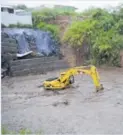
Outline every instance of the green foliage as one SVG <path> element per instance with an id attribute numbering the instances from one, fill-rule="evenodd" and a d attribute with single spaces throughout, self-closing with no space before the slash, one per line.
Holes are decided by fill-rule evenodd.
<path id="1" fill-rule="evenodd" d="M 110 30 L 106 32 L 102 30 L 102 31 L 99 32 L 97 38 L 94 39 L 94 42 L 92 48 L 92 53 L 93 59 L 95 59 L 97 64 L 101 65 L 102 64 L 107 64 L 117 66 L 119 66 L 119 56 L 120 50 L 123 46 L 122 47 L 123 41 L 122 37 L 117 34 L 117 32 L 116 32 L 112 29 L 110 29 Z"/>
<path id="2" fill-rule="evenodd" d="M 15 9 L 20 9 L 24 10 L 27 9 L 26 5 L 22 4 L 18 4 L 20 5 L 14 6 Z"/>
<path id="3" fill-rule="evenodd" d="M 53 24 L 49 24 L 49 21 L 53 19 L 55 19 L 56 15 L 57 15 L 57 11 L 53 9 L 48 8 L 44 8 L 44 9 L 37 11 L 33 12 L 33 26 L 39 28 L 39 29 L 51 32 L 53 36 L 55 39 L 55 40 L 59 41 L 59 27 L 58 26 Z"/>
<path id="4" fill-rule="evenodd" d="M 76 13 L 75 12 L 70 10 L 71 11 L 67 10 L 69 11 L 65 11 L 64 9 L 58 9 L 52 8 L 54 9 L 48 8 L 44 8 L 44 9 L 36 11 L 33 11 L 32 14 L 33 18 L 33 22 L 34 26 L 35 26 L 42 21 L 47 23 L 51 20 L 56 18 L 56 16 L 61 15 L 75 15 Z"/>
<path id="5" fill-rule="evenodd" d="M 12 28 L 32 28 L 32 25 L 24 24 L 16 23 L 18 24 L 11 24 L 7 27 Z"/>
<path id="6" fill-rule="evenodd" d="M 50 31 L 52 34 L 54 38 L 58 40 L 59 36 L 58 37 L 59 33 L 59 27 L 57 25 L 47 24 L 44 22 L 40 22 L 37 26 L 37 28 L 42 29 L 40 30 Z"/>
<path id="7" fill-rule="evenodd" d="M 72 46 L 77 47 L 75 46 L 80 46 L 82 45 L 84 40 L 85 40 L 85 38 L 89 37 L 92 31 L 94 25 L 96 25 L 96 21 L 94 21 L 87 19 L 89 20 L 87 20 L 80 22 L 76 22 L 71 25 L 68 29 L 68 31 L 64 34 L 63 41 L 67 43 Z"/>
<path id="8" fill-rule="evenodd" d="M 82 46 L 84 40 L 88 41 L 89 45 L 91 46 L 91 50 L 90 52 L 91 56 L 91 60 L 93 63 L 101 65 L 102 64 L 107 64 L 117 66 L 119 66 L 119 62 L 120 58 L 119 54 L 120 51 L 123 47 L 123 20 L 121 14 L 122 12 L 123 14 L 123 10 L 120 9 L 114 13 L 110 13 L 107 11 L 103 9 L 94 9 L 94 8 L 87 11 L 82 14 L 89 16 L 89 19 L 85 19 L 84 21 L 78 22 L 73 23 L 68 29 L 64 35 L 63 40 L 65 42 L 69 45 L 77 47 Z"/>
<path id="9" fill-rule="evenodd" d="M 37 11 L 35 11 L 32 13 L 33 17 L 33 24 L 35 28 L 39 23 L 43 21 L 43 22 L 47 22 L 51 20 L 51 19 L 55 19 L 56 15 L 56 12 L 49 8 L 47 8 Z"/>
<path id="10" fill-rule="evenodd" d="M 26 129 L 23 129 L 19 131 L 19 134 L 24 135 L 31 134 L 31 131 L 30 131 Z"/>
<path id="11" fill-rule="evenodd" d="M 116 25 L 116 29 L 120 35 L 123 35 L 123 19 L 121 19 L 116 23 L 115 27 Z"/>
<path id="12" fill-rule="evenodd" d="M 36 11 L 34 11 L 32 12 L 33 16 L 38 16 L 36 15 L 40 16 L 51 17 L 56 17 L 58 15 L 70 15 L 75 13 L 74 10 L 68 10 L 70 9 L 67 10 L 63 8 L 51 8 L 53 9 L 49 8 L 43 8 L 43 9 Z"/>
<path id="13" fill-rule="evenodd" d="M 9 134 L 9 131 L 7 130 L 3 127 L 1 130 L 1 133 L 4 134 Z"/>
<path id="14" fill-rule="evenodd" d="M 61 41 L 59 39 L 59 32 L 60 34 L 59 27 L 56 25 L 48 23 L 56 18 L 56 16 L 61 15 L 76 15 L 76 14 L 73 9 L 75 8 L 71 7 L 73 8 L 69 10 L 69 7 L 64 7 L 67 8 L 67 10 L 63 8 L 51 8 L 53 9 L 49 8 L 45 8 L 37 11 L 33 11 L 32 13 L 33 17 L 33 27 L 35 27 L 39 28 L 43 30 L 50 31 L 53 35 L 53 36 L 57 41 Z"/>
<path id="15" fill-rule="evenodd" d="M 92 7 L 88 9 L 87 9 L 80 13 L 80 15 L 85 16 L 91 17 L 94 13 L 98 13 L 96 12 L 102 9 Z"/>
<path id="16" fill-rule="evenodd" d="M 44 18 L 47 17 L 45 18 L 54 17 L 56 16 L 56 11 L 49 8 L 44 8 L 44 9 L 37 11 L 35 11 L 31 14 L 34 16 L 39 16 L 43 18 L 44 16 Z"/>
<path id="17" fill-rule="evenodd" d="M 3 127 L 2 126 L 1 133 L 2 135 L 6 134 L 5 135 L 9 134 L 10 135 L 16 134 L 23 135 L 28 135 L 33 133 L 29 130 L 27 129 L 21 129 L 18 133 L 7 130 L 7 128 Z M 42 131 L 39 132 L 34 134 L 37 135 L 41 135 L 42 133 Z"/>

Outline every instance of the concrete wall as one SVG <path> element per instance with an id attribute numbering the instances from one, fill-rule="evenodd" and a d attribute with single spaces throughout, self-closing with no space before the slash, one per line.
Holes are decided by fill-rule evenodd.
<path id="1" fill-rule="evenodd" d="M 32 15 L 30 14 L 19 14 L 21 15 L 17 14 L 13 13 L 15 14 L 11 14 L 7 12 L 1 12 L 1 23 L 7 26 L 10 24 L 18 24 L 16 23 L 27 24 L 32 25 Z"/>

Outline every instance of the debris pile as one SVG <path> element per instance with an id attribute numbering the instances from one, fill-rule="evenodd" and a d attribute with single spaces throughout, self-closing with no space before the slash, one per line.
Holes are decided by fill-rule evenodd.
<path id="1" fill-rule="evenodd" d="M 14 61 L 20 59 L 44 56 L 58 56 L 60 55 L 59 42 L 55 40 L 54 39 L 51 33 L 46 31 L 42 31 L 38 29 L 14 28 L 3 28 L 1 34 L 2 37 L 1 42 L 2 55 L 1 56 L 2 61 L 1 65 L 3 70 L 9 72 L 10 68 L 10 61 Z"/>
<path id="2" fill-rule="evenodd" d="M 34 52 L 38 55 L 42 56 L 46 56 L 57 55 L 59 52 L 59 42 L 53 38 L 52 34 L 50 32 L 44 31 L 37 29 L 28 29 L 24 28 L 26 29 L 19 28 L 21 29 L 17 28 L 3 28 L 2 30 L 2 34 L 7 34 L 5 35 L 9 37 L 10 38 L 15 39 L 17 44 L 17 57 L 22 57 L 27 55 L 33 52 Z M 12 47 L 11 49 L 13 50 Z"/>
<path id="3" fill-rule="evenodd" d="M 8 72 L 10 67 L 10 61 L 13 60 L 17 60 L 17 55 L 16 57 L 17 51 L 17 43 L 15 39 L 13 39 L 6 34 L 3 34 L 2 32 L 1 39 L 1 64 L 2 70 L 1 75 L 2 79 Z"/>

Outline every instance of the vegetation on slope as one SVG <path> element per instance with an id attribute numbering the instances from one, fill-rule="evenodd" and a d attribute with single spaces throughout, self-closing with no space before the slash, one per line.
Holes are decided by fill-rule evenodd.
<path id="1" fill-rule="evenodd" d="M 103 9 L 99 9 L 97 8 L 84 12 L 84 16 L 85 14 L 90 17 L 87 17 L 89 18 L 82 21 L 74 22 L 68 29 L 64 35 L 63 40 L 65 42 L 69 45 L 78 47 L 79 49 L 79 46 L 82 46 L 84 41 L 87 41 L 91 49 L 90 51 L 91 57 L 91 61 L 95 64 L 99 64 L 99 65 L 103 64 L 107 64 L 116 66 L 120 66 L 120 51 L 123 47 L 123 6 L 121 5 L 118 9 L 120 10 L 114 10 L 113 12 L 109 13 L 107 10 Z"/>

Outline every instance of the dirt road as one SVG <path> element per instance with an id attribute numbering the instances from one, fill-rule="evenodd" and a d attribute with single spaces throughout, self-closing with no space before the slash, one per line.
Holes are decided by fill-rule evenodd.
<path id="1" fill-rule="evenodd" d="M 73 86 L 73 88 L 62 91 L 56 92 L 49 91 L 45 91 L 41 88 L 38 87 L 45 79 L 56 76 L 60 73 L 58 71 L 50 72 L 45 75 L 39 75 L 23 77 L 19 77 L 9 78 L 7 77 L 2 80 L 2 125 L 6 126 L 9 130 L 13 131 L 17 131 L 23 128 L 30 129 L 33 133 L 41 131 L 45 134 L 55 134 L 59 133 L 72 134 L 80 134 L 84 133 L 89 134 L 99 134 L 97 133 L 106 134 L 123 134 L 123 69 L 102 69 L 98 71 L 100 72 L 101 81 L 105 88 L 103 92 L 97 93 L 94 92 L 94 86 L 92 81 L 90 77 L 85 75 L 83 76 L 76 76 L 75 79 L 76 82 Z"/>

